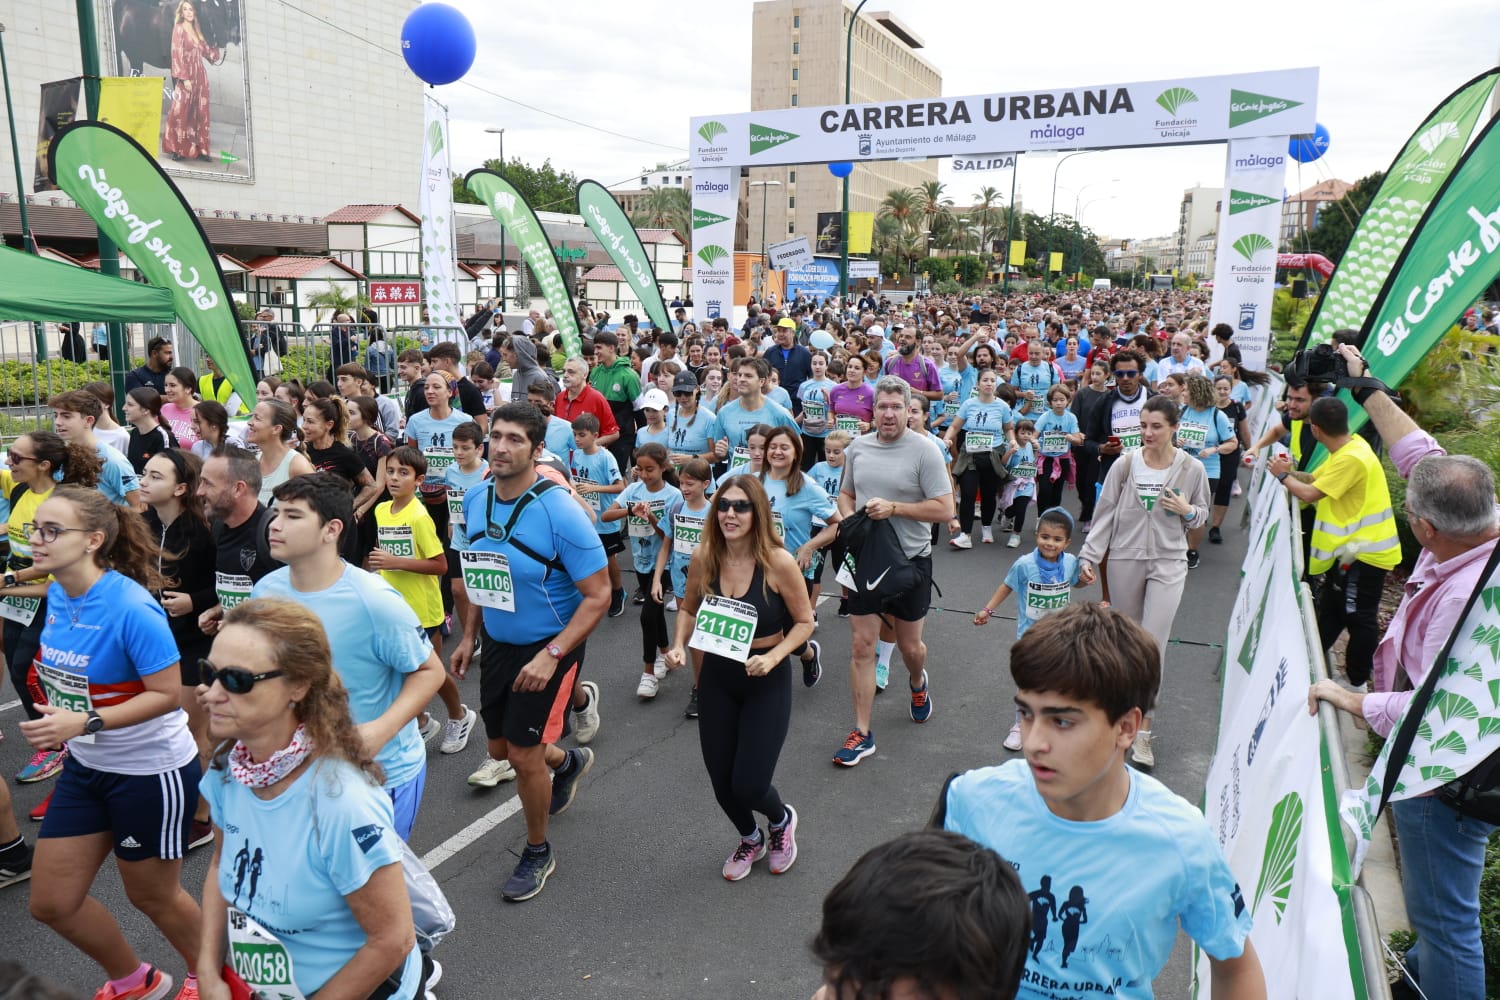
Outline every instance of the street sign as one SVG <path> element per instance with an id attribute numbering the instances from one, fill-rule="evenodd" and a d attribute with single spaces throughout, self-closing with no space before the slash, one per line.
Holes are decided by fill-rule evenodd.
<path id="1" fill-rule="evenodd" d="M 809 239 L 804 236 L 769 245 L 767 250 L 771 268 L 779 270 L 787 270 L 797 267 L 810 265 L 815 260 Z"/>
<path id="2" fill-rule="evenodd" d="M 421 299 L 421 286 L 419 281 L 372 281 L 369 285 L 369 294 L 371 305 L 389 304 L 417 304 Z"/>

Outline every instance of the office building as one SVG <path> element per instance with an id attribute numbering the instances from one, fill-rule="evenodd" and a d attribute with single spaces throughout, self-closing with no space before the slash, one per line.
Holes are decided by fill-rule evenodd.
<path id="1" fill-rule="evenodd" d="M 1292 252 L 1303 249 L 1301 238 L 1316 226 L 1323 212 L 1333 210 L 1336 202 L 1352 189 L 1353 184 L 1337 179 L 1327 179 L 1283 201 L 1280 235 L 1280 244 L 1283 249 Z"/>
<path id="2" fill-rule="evenodd" d="M 846 38 L 856 4 L 847 0 L 764 0 L 755 4 L 752 17 L 751 111 L 844 104 Z M 865 9 L 853 27 L 850 84 L 851 104 L 941 96 L 942 73 L 919 52 L 925 46 L 920 37 L 892 13 Z M 821 164 L 750 169 L 749 174 L 748 251 L 797 235 L 815 236 L 817 213 L 841 210 L 841 183 Z M 890 189 L 914 187 L 937 178 L 937 161 L 859 163 L 850 178 L 850 211 L 875 212 Z"/>

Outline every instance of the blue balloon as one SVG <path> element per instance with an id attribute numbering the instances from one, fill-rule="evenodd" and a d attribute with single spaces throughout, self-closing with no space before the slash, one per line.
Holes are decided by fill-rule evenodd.
<path id="1" fill-rule="evenodd" d="M 810 335 L 809 340 L 812 347 L 821 350 L 828 350 L 832 348 L 836 342 L 832 334 L 825 330 L 817 330 Z"/>
<path id="2" fill-rule="evenodd" d="M 838 161 L 834 162 L 830 162 L 827 166 L 830 173 L 837 178 L 846 178 L 852 173 L 853 167 L 852 162 L 846 161 Z"/>
<path id="3" fill-rule="evenodd" d="M 407 16 L 401 32 L 402 55 L 414 74 L 427 83 L 435 85 L 449 84 L 463 77 L 473 64 L 478 49 L 473 27 L 463 13 L 448 4 L 433 2 L 420 5 Z"/>
<path id="4" fill-rule="evenodd" d="M 1300 163 L 1309 163 L 1317 160 L 1327 152 L 1330 144 L 1330 133 L 1324 125 L 1318 122 L 1312 135 L 1297 135 L 1289 139 L 1289 154 Z"/>

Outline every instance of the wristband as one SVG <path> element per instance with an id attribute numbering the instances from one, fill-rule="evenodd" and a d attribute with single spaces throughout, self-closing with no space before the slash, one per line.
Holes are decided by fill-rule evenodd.
<path id="1" fill-rule="evenodd" d="M 1284 472 L 1275 476 L 1275 477 L 1278 482 L 1283 482 L 1287 479 L 1290 474 L 1289 472 Z"/>
<path id="2" fill-rule="evenodd" d="M 993 615 L 993 609 L 989 607 L 982 608 L 982 612 L 987 615 Z"/>

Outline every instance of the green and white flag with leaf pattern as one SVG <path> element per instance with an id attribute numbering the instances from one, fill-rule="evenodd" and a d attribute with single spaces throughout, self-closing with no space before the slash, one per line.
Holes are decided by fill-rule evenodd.
<path id="1" fill-rule="evenodd" d="M 1467 773 L 1500 749 L 1500 574 L 1493 554 L 1481 581 L 1450 641 L 1431 698 L 1424 708 L 1404 764 L 1396 774 L 1389 801 L 1409 799 L 1428 793 Z M 1419 700 L 1415 695 L 1393 729 L 1363 786 L 1344 792 L 1339 814 L 1353 832 L 1356 842 L 1352 868 L 1356 877 L 1365 855 L 1380 808 L 1384 778 L 1389 773 L 1390 757 L 1409 713 Z"/>
<path id="2" fill-rule="evenodd" d="M 463 335 L 459 311 L 452 185 L 450 181 L 446 110 L 428 93 L 424 98 L 425 116 L 422 175 L 419 194 L 423 299 L 431 325 L 439 328 L 438 339 L 459 341 Z"/>

